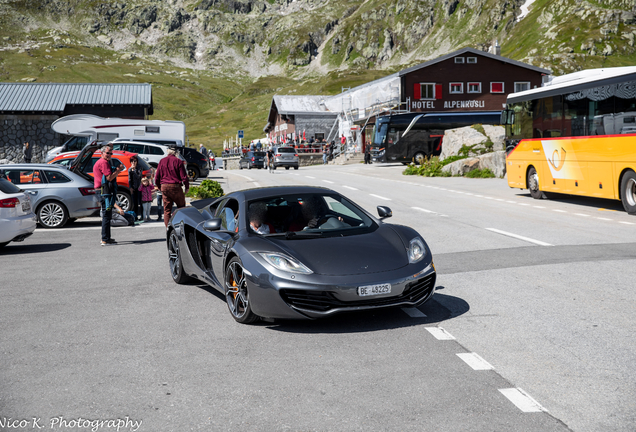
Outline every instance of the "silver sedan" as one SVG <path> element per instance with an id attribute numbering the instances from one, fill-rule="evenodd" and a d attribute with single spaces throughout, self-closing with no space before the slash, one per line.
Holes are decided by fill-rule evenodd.
<path id="1" fill-rule="evenodd" d="M 93 182 L 80 175 L 70 171 L 64 167 L 47 164 L 12 164 L 10 165 L 0 165 L 0 176 L 4 177 L 28 194 L 39 224 L 46 228 L 59 228 L 65 225 L 69 220 L 73 220 L 98 214 L 100 206 L 95 193 Z"/>

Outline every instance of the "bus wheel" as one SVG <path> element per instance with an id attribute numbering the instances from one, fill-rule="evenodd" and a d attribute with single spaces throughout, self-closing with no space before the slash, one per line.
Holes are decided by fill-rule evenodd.
<path id="1" fill-rule="evenodd" d="M 414 159 L 414 160 L 417 165 L 421 165 L 425 162 L 426 158 L 426 156 L 424 153 L 420 152 L 419 152 L 415 154 Z"/>
<path id="2" fill-rule="evenodd" d="M 527 183 L 528 189 L 531 195 L 535 199 L 541 199 L 546 197 L 539 188 L 540 184 L 539 183 L 539 178 L 535 168 L 534 167 L 530 167 L 527 178 Z"/>
<path id="3" fill-rule="evenodd" d="M 630 214 L 636 214 L 636 174 L 632 171 L 627 171 L 623 177 L 621 183 L 621 200 L 623 205 L 626 212 Z"/>

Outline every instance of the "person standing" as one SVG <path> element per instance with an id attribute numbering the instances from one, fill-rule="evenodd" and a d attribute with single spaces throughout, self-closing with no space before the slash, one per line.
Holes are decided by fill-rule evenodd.
<path id="1" fill-rule="evenodd" d="M 94 187 L 101 205 L 102 224 L 101 241 L 102 246 L 112 245 L 117 243 L 111 236 L 111 223 L 113 207 L 117 208 L 119 213 L 123 215 L 123 210 L 116 205 L 116 179 L 119 174 L 125 167 L 122 163 L 115 170 L 111 165 L 111 160 L 113 149 L 109 146 L 105 146 L 101 148 L 101 157 L 95 164 L 93 168 L 94 180 Z"/>
<path id="2" fill-rule="evenodd" d="M 328 150 L 327 149 L 327 144 L 323 145 L 323 165 L 326 165 L 327 163 L 327 154 Z"/>
<path id="3" fill-rule="evenodd" d="M 150 213 L 153 199 L 152 195 L 153 189 L 150 182 L 150 179 L 146 177 L 143 177 L 139 190 L 141 194 L 142 204 L 143 208 L 144 222 L 150 222 Z"/>
<path id="4" fill-rule="evenodd" d="M 273 172 L 274 162 L 274 153 L 271 147 L 272 146 L 270 146 L 266 154 L 266 162 L 268 166 L 269 172 L 271 173 Z"/>
<path id="5" fill-rule="evenodd" d="M 141 181 L 143 176 L 143 172 L 139 166 L 138 160 L 138 156 L 131 156 L 130 160 L 131 164 L 131 167 L 128 172 L 128 177 L 129 187 L 132 193 L 132 211 L 134 211 L 137 219 L 142 220 L 146 216 L 150 215 L 142 215 L 141 194 L 140 189 Z"/>
<path id="6" fill-rule="evenodd" d="M 365 147 L 364 159 L 364 163 L 366 164 L 370 164 L 371 163 L 370 146 L 368 143 Z"/>
<path id="7" fill-rule="evenodd" d="M 24 163 L 31 163 L 32 157 L 32 150 L 31 146 L 29 142 L 25 142 L 24 144 L 23 155 Z"/>
<path id="8" fill-rule="evenodd" d="M 176 204 L 178 208 L 185 207 L 185 195 L 182 187 L 185 187 L 185 194 L 189 189 L 189 182 L 186 170 L 184 164 L 176 155 L 178 149 L 171 147 L 168 151 L 168 155 L 160 160 L 155 177 L 155 189 L 160 190 L 163 196 L 164 222 L 166 229 L 170 219 L 173 205 Z"/>

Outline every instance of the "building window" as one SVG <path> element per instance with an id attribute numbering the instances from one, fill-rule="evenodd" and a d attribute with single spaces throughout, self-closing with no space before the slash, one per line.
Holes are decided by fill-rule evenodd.
<path id="1" fill-rule="evenodd" d="M 417 83 L 415 85 L 414 100 L 429 99 L 435 99 L 435 90 L 436 86 L 435 83 Z"/>
<path id="2" fill-rule="evenodd" d="M 459 94 L 463 93 L 463 83 L 462 83 L 453 82 L 449 84 L 450 92 L 452 94 Z"/>
<path id="3" fill-rule="evenodd" d="M 470 64 L 476 64 L 477 62 L 477 57 L 467 57 L 467 63 Z"/>
<path id="4" fill-rule="evenodd" d="M 481 83 L 482 82 L 469 82 L 468 85 L 468 93 L 480 93 L 482 92 Z"/>
<path id="5" fill-rule="evenodd" d="M 491 82 L 490 85 L 490 92 L 493 93 L 504 93 L 504 83 L 502 82 Z"/>
<path id="6" fill-rule="evenodd" d="M 514 84 L 515 92 L 519 92 L 523 91 L 531 89 L 530 88 L 530 82 L 515 82 Z"/>
<path id="7" fill-rule="evenodd" d="M 454 59 L 456 64 L 463 64 L 465 60 L 465 58 L 463 57 L 455 57 Z"/>

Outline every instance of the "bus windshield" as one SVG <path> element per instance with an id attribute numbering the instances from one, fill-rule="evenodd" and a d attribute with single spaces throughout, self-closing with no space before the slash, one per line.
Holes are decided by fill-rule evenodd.
<path id="1" fill-rule="evenodd" d="M 381 123 L 376 125 L 374 129 L 374 135 L 373 144 L 376 145 L 382 145 L 384 142 L 386 138 L 388 127 L 388 123 Z"/>

